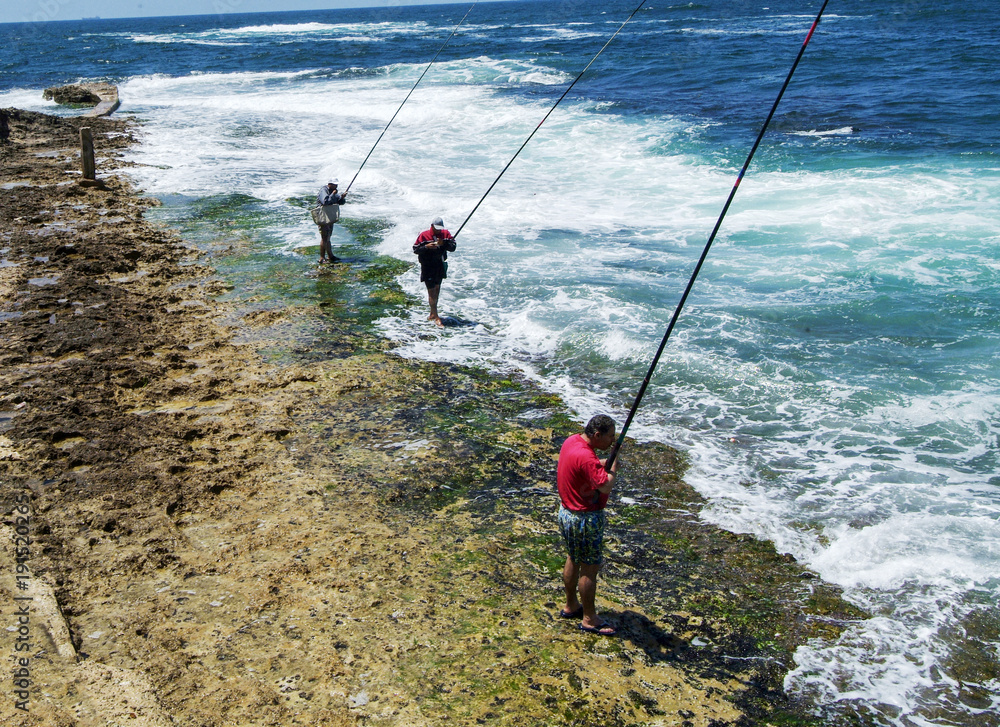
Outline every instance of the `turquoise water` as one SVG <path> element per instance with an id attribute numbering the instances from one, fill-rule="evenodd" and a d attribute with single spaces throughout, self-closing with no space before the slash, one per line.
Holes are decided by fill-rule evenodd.
<path id="1" fill-rule="evenodd" d="M 631 435 L 673 443 L 691 454 L 689 479 L 710 501 L 705 517 L 728 528 L 769 538 L 876 615 L 833 642 L 801 647 L 785 686 L 838 725 L 853 712 L 893 725 L 1000 725 L 1000 568 L 1000 366 L 997 362 L 1000 279 L 999 33 L 986 0 L 877 4 L 855 0 L 831 3 L 728 215 L 654 377 Z M 428 329 L 422 306 L 377 321 L 404 356 L 519 369 L 565 397 L 582 421 L 599 410 L 622 420 L 739 169 L 820 5 L 796 0 L 762 3 L 714 1 L 650 6 L 640 12 L 557 109 L 463 229 L 442 294 L 443 312 L 473 323 L 441 333 Z M 118 82 L 125 112 L 144 120 L 143 140 L 127 171 L 146 192 L 169 201 L 169 216 L 207 239 L 233 237 L 266 264 L 297 278 L 309 269 L 295 250 L 318 242 L 301 204 L 331 175 L 349 181 L 407 92 L 469 6 L 427 7 L 1 26 L 0 104 L 55 111 L 40 95 L 43 87 L 87 77 Z M 635 6 L 533 2 L 478 4 L 393 124 L 353 186 L 347 217 L 388 222 L 376 251 L 407 262 L 414 237 L 438 214 L 456 230 L 557 97 Z M 405 293 L 424 300 L 415 271 L 398 278 Z M 288 285 L 288 295 L 317 296 L 316 287 Z M 338 228 L 336 243 L 349 250 L 351 235 Z M 220 207 L 205 217 L 205 199 Z"/>

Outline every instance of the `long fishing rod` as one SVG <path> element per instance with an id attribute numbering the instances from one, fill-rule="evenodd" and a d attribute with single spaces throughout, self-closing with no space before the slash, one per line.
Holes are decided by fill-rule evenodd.
<path id="1" fill-rule="evenodd" d="M 635 9 L 566 89 L 545 115 L 486 191 L 452 237 L 457 237 L 461 231 L 513 162 L 529 142 L 542 125 L 575 85 L 631 19 L 635 16 L 647 0 L 642 0 Z"/>
<path id="2" fill-rule="evenodd" d="M 741 182 L 756 152 L 798 65 L 821 19 L 829 0 L 825 0 L 812 25 L 782 86 L 740 172 L 691 276 L 669 323 L 662 340 L 639 390 L 623 427 L 605 463 L 605 470 L 610 471 L 624 440 L 627 431 L 633 419 L 676 322 L 726 215 Z"/>
<path id="3" fill-rule="evenodd" d="M 394 120 L 423 78 L 464 22 L 475 6 L 476 2 L 473 3 L 431 60 L 393 115 L 377 139 L 348 185 L 344 192 L 345 196 L 349 190 L 379 143 Z"/>

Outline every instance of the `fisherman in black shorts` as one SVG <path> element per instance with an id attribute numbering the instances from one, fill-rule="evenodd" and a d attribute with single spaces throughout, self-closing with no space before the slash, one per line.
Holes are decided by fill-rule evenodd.
<path id="1" fill-rule="evenodd" d="M 430 312 L 428 319 L 443 328 L 443 323 L 438 313 L 437 306 L 441 283 L 447 276 L 447 253 L 456 251 L 456 242 L 444 225 L 442 218 L 438 217 L 431 223 L 431 227 L 419 235 L 413 246 L 413 252 L 418 255 L 421 267 L 420 280 L 425 283 L 428 293 Z"/>

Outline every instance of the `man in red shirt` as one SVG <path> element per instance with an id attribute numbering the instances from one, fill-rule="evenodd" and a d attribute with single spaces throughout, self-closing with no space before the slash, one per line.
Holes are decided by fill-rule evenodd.
<path id="1" fill-rule="evenodd" d="M 428 319 L 440 327 L 444 325 L 438 313 L 437 306 L 441 283 L 447 276 L 447 253 L 456 251 L 456 242 L 444 225 L 442 220 L 439 216 L 431 223 L 431 227 L 418 236 L 413 246 L 413 252 L 418 255 L 421 268 L 420 279 L 427 287 L 430 312 Z"/>
<path id="2" fill-rule="evenodd" d="M 569 437 L 562 446 L 557 469 L 557 483 L 561 504 L 558 516 L 560 531 L 568 550 L 563 576 L 566 596 L 566 604 L 559 616 L 563 618 L 581 618 L 580 630 L 606 636 L 615 636 L 615 628 L 597 616 L 595 601 L 598 571 L 602 562 L 602 547 L 605 518 L 604 509 L 615 481 L 618 461 L 617 457 L 609 472 L 604 469 L 606 461 L 598 458 L 595 451 L 609 448 L 615 441 L 615 422 L 607 415 L 597 415 L 587 423 L 584 433 Z"/>

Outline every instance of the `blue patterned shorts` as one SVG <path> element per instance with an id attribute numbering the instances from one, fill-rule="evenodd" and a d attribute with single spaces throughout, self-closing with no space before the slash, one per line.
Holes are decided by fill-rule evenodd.
<path id="1" fill-rule="evenodd" d="M 602 552 L 603 534 L 606 520 L 604 511 L 590 512 L 573 512 L 560 505 L 558 516 L 560 532 L 567 547 L 570 559 L 576 564 L 595 565 L 601 564 L 603 559 Z"/>

